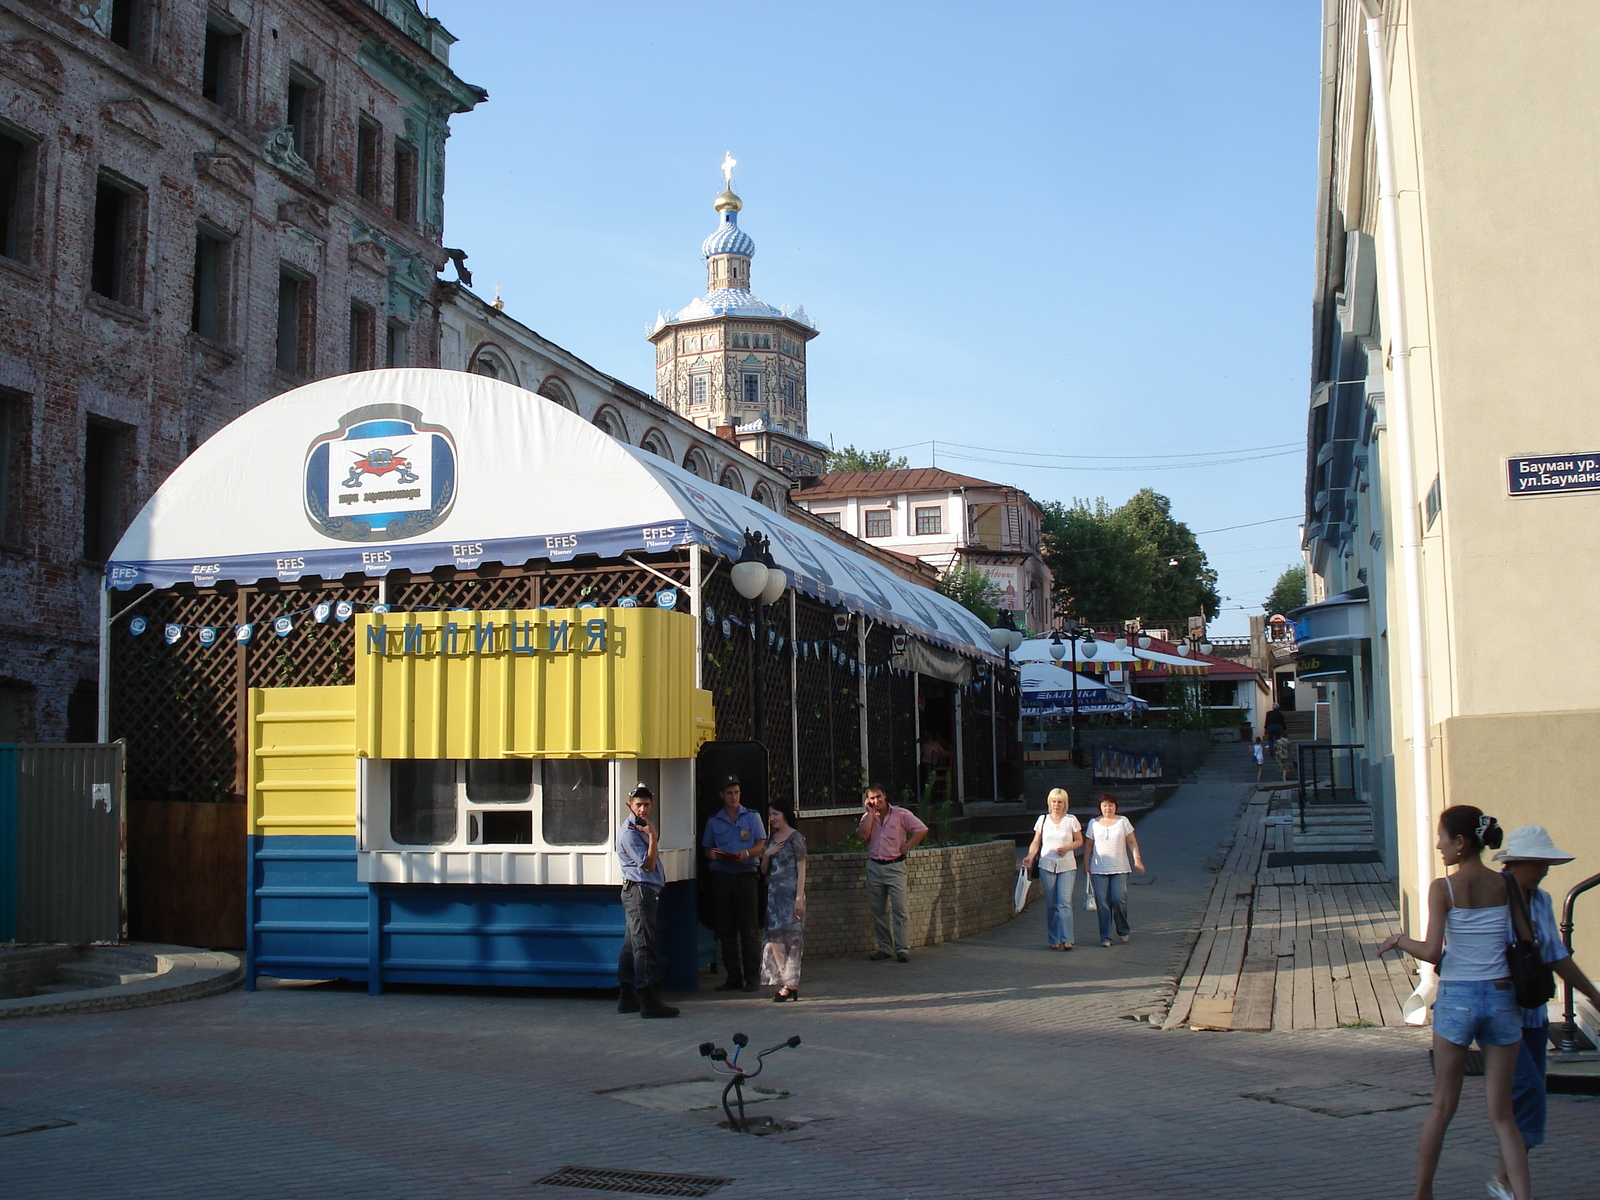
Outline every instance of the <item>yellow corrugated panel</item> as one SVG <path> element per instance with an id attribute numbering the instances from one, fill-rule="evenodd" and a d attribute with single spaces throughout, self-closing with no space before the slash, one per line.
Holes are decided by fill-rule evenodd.
<path id="1" fill-rule="evenodd" d="M 694 689 L 694 617 L 653 608 L 585 608 L 505 611 L 368 614 L 358 616 L 356 634 L 357 748 L 372 758 L 493 758 L 510 756 L 691 758 L 713 728 L 709 694 Z"/>
<path id="2" fill-rule="evenodd" d="M 351 686 L 255 689 L 249 691 L 249 829 L 252 834 L 354 835 L 356 822 L 356 688 Z"/>

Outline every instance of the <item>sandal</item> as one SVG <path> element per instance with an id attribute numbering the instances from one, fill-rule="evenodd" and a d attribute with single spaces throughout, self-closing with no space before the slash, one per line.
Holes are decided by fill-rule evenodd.
<path id="1" fill-rule="evenodd" d="M 791 990 L 783 987 L 773 997 L 774 1002 L 780 1003 L 794 1001 L 798 999 L 798 990 Z"/>
<path id="2" fill-rule="evenodd" d="M 1113 944 L 1109 939 L 1101 940 L 1101 946 L 1105 948 L 1111 948 Z"/>
<path id="3" fill-rule="evenodd" d="M 1065 943 L 1058 948 L 1064 951 L 1071 951 L 1074 947 L 1072 943 Z"/>

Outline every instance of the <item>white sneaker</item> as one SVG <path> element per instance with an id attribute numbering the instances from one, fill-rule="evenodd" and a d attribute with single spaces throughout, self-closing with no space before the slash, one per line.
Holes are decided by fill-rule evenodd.
<path id="1" fill-rule="evenodd" d="M 1487 1182 L 1487 1189 L 1489 1196 L 1496 1200 L 1515 1200 L 1513 1192 L 1496 1177 L 1490 1177 Z"/>

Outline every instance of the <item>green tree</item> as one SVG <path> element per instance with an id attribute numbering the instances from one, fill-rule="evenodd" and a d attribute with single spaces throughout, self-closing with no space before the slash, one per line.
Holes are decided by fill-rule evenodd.
<path id="1" fill-rule="evenodd" d="M 1279 615 L 1306 604 L 1308 599 L 1306 572 L 1303 565 L 1287 567 L 1279 577 L 1262 605 L 1268 615 Z"/>
<path id="2" fill-rule="evenodd" d="M 980 568 L 963 560 L 953 563 L 936 585 L 938 591 L 970 611 L 991 628 L 997 625 L 1002 591 L 989 575 Z"/>
<path id="3" fill-rule="evenodd" d="M 1215 616 L 1220 605 L 1215 573 L 1189 527 L 1172 516 L 1170 499 L 1145 488 L 1114 510 L 1103 500 L 1075 500 L 1071 506 L 1055 502 L 1045 504 L 1043 557 L 1053 573 L 1060 611 L 1086 622 L 1107 624 L 1136 618 L 1150 625 L 1182 625 L 1189 615 Z"/>
<path id="4" fill-rule="evenodd" d="M 889 450 L 866 451 L 859 450 L 850 444 L 840 449 L 826 451 L 823 470 L 828 473 L 843 472 L 862 472 L 903 469 L 908 467 L 908 461 L 904 456 L 892 457 Z"/>

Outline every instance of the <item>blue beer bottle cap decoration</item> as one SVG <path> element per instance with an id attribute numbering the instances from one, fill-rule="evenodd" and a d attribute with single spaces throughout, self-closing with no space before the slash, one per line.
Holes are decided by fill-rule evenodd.
<path id="1" fill-rule="evenodd" d="M 637 598 L 630 596 L 626 596 L 618 599 L 616 607 L 629 609 L 639 607 L 639 602 Z"/>
<path id="2" fill-rule="evenodd" d="M 272 628 L 275 634 L 280 637 L 285 637 L 293 630 L 293 621 L 289 616 L 285 615 L 274 619 Z"/>
<path id="3" fill-rule="evenodd" d="M 354 612 L 353 604 L 347 600 L 341 600 L 336 603 L 334 610 L 334 614 L 337 620 L 341 622 L 347 621 Z"/>
<path id="4" fill-rule="evenodd" d="M 198 639 L 201 645 L 207 647 L 214 645 L 217 639 L 217 631 L 215 627 L 209 626 L 202 626 L 198 632 Z"/>
<path id="5" fill-rule="evenodd" d="M 234 631 L 235 641 L 239 644 L 247 644 L 252 640 L 253 634 L 253 624 L 243 624 L 235 626 Z"/>
<path id="6" fill-rule="evenodd" d="M 390 605 L 381 603 L 371 605 L 370 612 L 374 614 L 387 614 L 390 610 Z"/>
<path id="7" fill-rule="evenodd" d="M 672 610 L 677 606 L 678 592 L 673 588 L 659 590 L 656 595 L 656 603 L 659 608 Z"/>
<path id="8" fill-rule="evenodd" d="M 183 627 L 181 624 L 173 623 L 168 623 L 164 625 L 163 634 L 164 639 L 167 644 L 174 644 L 181 638 Z"/>
<path id="9" fill-rule="evenodd" d="M 314 620 L 318 623 L 326 623 L 332 614 L 333 606 L 327 602 L 320 602 L 314 606 L 313 611 Z"/>
<path id="10" fill-rule="evenodd" d="M 705 619 L 707 624 L 715 625 L 717 620 L 715 610 L 713 605 L 707 603 L 704 607 L 704 611 Z"/>
<path id="11" fill-rule="evenodd" d="M 130 619 L 129 626 L 129 631 L 132 636 L 139 636 L 143 634 L 148 627 L 148 621 L 143 615 L 136 615 Z"/>

